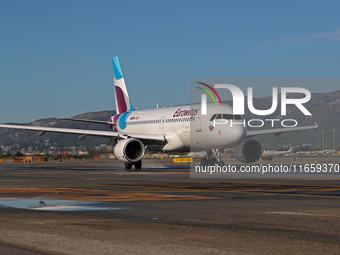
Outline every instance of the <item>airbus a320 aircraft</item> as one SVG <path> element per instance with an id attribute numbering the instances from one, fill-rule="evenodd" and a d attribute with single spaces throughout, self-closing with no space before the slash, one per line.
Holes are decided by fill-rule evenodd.
<path id="1" fill-rule="evenodd" d="M 273 133 L 277 135 L 283 132 L 311 129 L 316 129 L 318 125 L 312 126 L 296 127 L 249 131 L 242 125 L 214 125 L 214 128 L 210 128 L 216 120 L 243 120 L 241 116 L 237 115 L 233 115 L 231 106 L 226 104 L 216 105 L 208 102 L 206 115 L 201 115 L 201 104 L 195 104 L 180 106 L 141 110 L 136 110 L 132 107 L 119 61 L 117 57 L 113 57 L 114 79 L 116 106 L 116 115 L 112 116 L 107 122 L 103 121 L 68 118 L 60 118 L 68 120 L 104 124 L 110 125 L 111 131 L 104 131 L 46 127 L 16 125 L 0 124 L 1 128 L 10 128 L 40 131 L 40 135 L 50 132 L 72 134 L 77 134 L 81 140 L 87 136 L 97 136 L 110 138 L 115 141 L 114 153 L 117 158 L 125 163 L 125 169 L 131 169 L 133 165 L 136 169 L 141 169 L 142 165 L 142 159 L 146 150 L 167 152 L 174 151 L 178 152 L 206 150 L 208 156 L 201 158 L 201 165 L 216 164 L 222 165 L 217 148 L 232 148 L 232 152 L 235 158 L 243 162 L 250 163 L 259 160 L 262 154 L 262 145 L 251 136 Z M 211 157 L 214 150 L 216 157 Z"/>

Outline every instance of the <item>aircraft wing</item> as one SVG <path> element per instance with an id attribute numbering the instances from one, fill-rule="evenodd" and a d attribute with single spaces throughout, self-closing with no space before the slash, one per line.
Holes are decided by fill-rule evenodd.
<path id="1" fill-rule="evenodd" d="M 58 117 L 57 119 L 60 120 L 68 120 L 73 121 L 86 122 L 91 123 L 102 124 L 107 124 L 105 125 L 113 124 L 106 121 L 92 120 L 85 119 L 69 118 Z"/>
<path id="2" fill-rule="evenodd" d="M 119 138 L 123 139 L 130 138 L 135 138 L 139 139 L 146 144 L 150 144 L 148 143 L 155 144 L 153 143 L 161 144 L 166 142 L 164 134 L 148 134 L 128 133 L 124 133 L 109 131 L 88 130 L 64 128 L 46 127 L 32 126 L 18 125 L 0 124 L 0 128 L 21 129 L 25 130 L 40 131 L 42 135 L 47 132 L 58 133 L 74 134 L 82 136 L 84 138 L 87 136 L 95 136 L 111 138 Z"/>
<path id="3" fill-rule="evenodd" d="M 318 124 L 316 122 L 315 125 L 311 126 L 294 127 L 286 128 L 269 129 L 259 130 L 253 130 L 247 131 L 247 136 L 249 137 L 257 135 L 274 134 L 274 136 L 277 136 L 285 132 L 298 131 L 303 130 L 316 129 L 318 128 Z"/>

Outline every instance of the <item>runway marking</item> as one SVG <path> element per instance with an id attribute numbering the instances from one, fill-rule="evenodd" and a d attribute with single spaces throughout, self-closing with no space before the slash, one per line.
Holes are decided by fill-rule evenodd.
<path id="1" fill-rule="evenodd" d="M 146 191 L 154 190 L 155 191 L 161 192 L 198 193 L 239 193 L 257 194 L 276 195 L 305 196 L 336 198 L 340 198 L 340 186 L 332 185 L 327 186 L 317 185 L 309 185 L 265 183 L 257 184 L 259 183 L 185 183 L 179 184 L 163 183 L 141 184 L 137 183 L 135 184 L 87 184 L 93 186 L 107 186 L 139 189 Z M 220 194 L 215 197 L 221 196 Z"/>
<path id="2" fill-rule="evenodd" d="M 53 189 L 35 188 L 0 188 L 0 197 L 5 198 L 15 198 L 38 197 L 44 197 L 66 199 L 73 200 L 105 202 L 124 201 L 147 201 L 170 200 L 194 200 L 219 199 L 215 197 L 211 197 L 191 195 L 165 194 L 148 192 L 128 191 L 104 190 L 81 189 L 71 188 L 57 188 Z"/>
<path id="3" fill-rule="evenodd" d="M 72 172 L 72 175 L 82 175 L 80 176 L 87 175 L 190 175 L 190 172 L 173 172 L 169 171 L 165 172 L 160 172 L 154 171 L 150 172 L 132 171 L 120 172 L 100 171 L 95 171 L 91 172 L 89 171 L 84 174 L 83 172 Z M 30 172 L 24 172 L 19 174 L 22 176 L 31 176 L 35 174 L 31 172 Z M 62 170 L 64 171 L 54 173 L 54 176 L 59 175 L 63 176 L 64 174 L 65 176 L 65 171 L 73 171 L 71 170 Z M 9 176 L 18 176 L 18 173 L 7 173 L 4 175 Z M 38 175 L 45 174 L 39 172 Z M 46 173 L 46 175 L 50 174 L 51 173 Z M 2 175 L 4 174 L 0 174 L 0 176 Z"/>
<path id="4" fill-rule="evenodd" d="M 120 201 L 145 201 L 168 200 L 194 200 L 217 199 L 225 199 L 226 193 L 234 193 L 268 195 L 306 196 L 311 197 L 340 198 L 340 186 L 332 185 L 325 186 L 317 185 L 294 185 L 290 184 L 262 183 L 242 183 L 230 182 L 228 183 L 155 183 L 115 184 L 84 184 L 92 187 L 95 189 L 77 188 L 0 188 L 0 197 L 46 197 L 68 199 L 87 201 L 99 201 L 103 202 Z M 98 187 L 112 187 L 112 189 L 102 189 Z"/>
<path id="5" fill-rule="evenodd" d="M 191 173 L 189 172 L 136 172 L 130 171 L 132 172 L 121 172 L 111 173 L 109 174 L 116 175 L 188 175 Z"/>
<path id="6" fill-rule="evenodd" d="M 271 214 L 275 214 L 286 215 L 303 216 L 314 216 L 321 217 L 319 216 L 324 217 L 340 217 L 340 216 L 333 216 L 322 214 L 307 213 L 301 212 L 288 212 L 274 211 L 272 212 L 268 211 L 270 212 L 266 212 L 264 213 Z"/>

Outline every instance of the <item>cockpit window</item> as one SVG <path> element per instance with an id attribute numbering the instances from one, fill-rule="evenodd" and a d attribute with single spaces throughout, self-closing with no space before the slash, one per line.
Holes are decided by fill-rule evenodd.
<path id="1" fill-rule="evenodd" d="M 212 121 L 216 118 L 217 114 L 215 114 L 211 117 L 210 121 Z"/>
<path id="2" fill-rule="evenodd" d="M 240 115 L 224 114 L 215 114 L 211 117 L 210 121 L 213 121 L 215 119 L 222 119 L 231 120 L 233 119 L 238 120 L 242 120 L 242 117 Z"/>
<path id="3" fill-rule="evenodd" d="M 233 116 L 230 114 L 223 114 L 223 119 L 229 120 L 233 119 Z"/>

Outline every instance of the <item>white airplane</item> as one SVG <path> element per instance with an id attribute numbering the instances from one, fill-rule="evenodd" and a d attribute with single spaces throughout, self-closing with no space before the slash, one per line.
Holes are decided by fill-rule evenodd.
<path id="1" fill-rule="evenodd" d="M 289 149 L 290 150 L 284 151 L 268 151 L 270 150 L 265 151 L 267 150 L 263 151 L 262 157 L 263 156 L 278 156 L 285 155 L 293 153 L 293 149 L 294 149 L 291 145 Z"/>
<path id="2" fill-rule="evenodd" d="M 117 158 L 125 163 L 125 168 L 130 170 L 134 164 L 135 169 L 141 169 L 142 165 L 142 159 L 146 150 L 167 152 L 174 151 L 180 152 L 189 151 L 199 151 L 206 150 L 208 156 L 201 159 L 201 165 L 216 164 L 224 165 L 222 160 L 221 162 L 217 148 L 232 148 L 233 156 L 240 161 L 248 163 L 254 162 L 260 159 L 263 150 L 261 144 L 256 140 L 250 137 L 257 135 L 273 133 L 275 136 L 284 132 L 313 129 L 319 126 L 310 126 L 248 131 L 243 125 L 216 125 L 212 129 L 212 125 L 215 119 L 227 120 L 229 119 L 242 120 L 241 116 L 232 114 L 232 109 L 231 105 L 207 103 L 207 115 L 201 115 L 201 104 L 195 104 L 162 108 L 142 110 L 135 110 L 132 106 L 125 83 L 118 57 L 113 57 L 114 79 L 116 106 L 116 115 L 112 116 L 107 122 L 103 121 L 68 118 L 60 118 L 67 120 L 106 124 L 110 126 L 111 131 L 86 130 L 77 129 L 46 127 L 0 124 L 1 128 L 9 128 L 40 131 L 39 135 L 43 135 L 47 132 L 74 134 L 79 135 L 79 139 L 83 139 L 88 136 L 96 136 L 109 138 L 115 142 L 114 153 Z M 218 157 L 212 157 L 213 150 Z"/>

